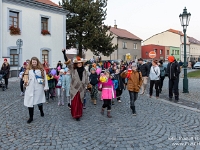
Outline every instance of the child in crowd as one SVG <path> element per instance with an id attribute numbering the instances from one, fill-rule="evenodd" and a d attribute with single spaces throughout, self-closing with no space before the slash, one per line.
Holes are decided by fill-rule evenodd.
<path id="1" fill-rule="evenodd" d="M 112 81 L 114 86 L 113 87 L 114 93 L 114 97 L 116 97 L 116 90 L 118 86 L 118 82 L 115 78 L 115 74 L 114 73 L 110 75 L 110 77 Z M 112 101 L 112 105 L 114 105 L 114 98 Z"/>
<path id="2" fill-rule="evenodd" d="M 54 97 L 55 82 L 54 75 L 55 75 L 53 71 L 52 70 L 46 75 L 47 77 L 48 82 L 49 90 L 45 91 L 46 101 L 47 99 L 46 103 L 49 103 L 49 94 L 51 95 L 50 98 L 52 98 L 53 101 L 54 99 L 55 95 Z"/>
<path id="3" fill-rule="evenodd" d="M 64 93 L 63 94 L 63 98 L 62 101 L 64 106 L 64 102 L 65 96 L 67 98 L 68 106 L 69 109 L 71 109 L 70 92 L 69 94 L 70 89 L 71 77 L 70 70 L 66 67 L 64 70 L 64 74 L 62 76 L 62 88 Z"/>
<path id="4" fill-rule="evenodd" d="M 98 92 L 98 86 L 97 88 L 98 82 L 98 76 L 96 72 L 96 69 L 92 67 L 90 70 L 91 73 L 89 77 L 90 84 L 92 85 L 91 90 L 91 101 L 92 101 L 95 106 L 96 104 Z"/>
<path id="5" fill-rule="evenodd" d="M 64 69 L 60 69 L 62 70 L 59 70 L 59 75 L 58 76 L 56 75 L 55 74 L 54 79 L 56 79 L 56 88 L 58 100 L 58 106 L 63 105 L 64 105 L 64 101 L 62 101 L 63 93 L 62 89 L 61 91 L 62 83 L 62 76 L 64 73 Z"/>
<path id="6" fill-rule="evenodd" d="M 118 68 L 115 73 L 115 80 L 119 81 L 118 82 L 118 87 L 116 89 L 116 94 L 117 100 L 120 104 L 121 102 L 121 97 L 124 87 L 125 81 L 120 75 L 120 71 Z"/>
<path id="7" fill-rule="evenodd" d="M 110 115 L 111 109 L 111 101 L 114 97 L 115 99 L 114 94 L 114 89 L 113 91 L 114 86 L 112 80 L 110 79 L 110 75 L 109 71 L 105 71 L 104 74 L 102 74 L 100 75 L 104 77 L 102 78 L 101 76 L 100 79 L 99 88 L 102 92 L 101 96 L 101 100 L 103 100 L 103 103 L 101 112 L 102 116 L 104 114 L 104 110 L 107 106 L 107 117 L 109 118 L 113 117 Z M 105 79 L 107 80 L 104 80 Z"/>

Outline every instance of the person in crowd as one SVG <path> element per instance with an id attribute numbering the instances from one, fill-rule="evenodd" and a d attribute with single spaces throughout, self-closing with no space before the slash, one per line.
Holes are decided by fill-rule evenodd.
<path id="1" fill-rule="evenodd" d="M 174 56 L 169 56 L 168 58 L 168 62 L 169 62 L 167 66 L 167 72 L 169 80 L 169 100 L 171 101 L 173 97 L 173 93 L 174 91 L 175 98 L 175 102 L 178 102 L 179 98 L 179 87 L 178 89 L 179 81 L 180 67 L 178 63 L 175 59 Z"/>
<path id="2" fill-rule="evenodd" d="M 54 100 L 55 94 L 54 96 L 54 91 L 56 84 L 55 80 L 56 81 L 54 78 L 55 72 L 54 73 L 53 68 L 50 72 L 49 70 L 49 73 L 46 75 L 48 83 L 49 90 L 47 90 L 45 91 L 46 101 L 47 99 L 46 103 L 49 103 L 50 102 L 49 97 L 49 95 L 51 99 Z"/>
<path id="3" fill-rule="evenodd" d="M 64 94 L 63 95 L 63 99 L 62 100 L 64 104 L 64 101 L 65 97 L 66 97 L 68 105 L 68 108 L 71 109 L 70 93 L 70 88 L 71 80 L 71 76 L 69 68 L 66 67 L 64 70 L 64 72 L 62 76 L 62 87 Z"/>
<path id="4" fill-rule="evenodd" d="M 138 92 L 140 91 L 140 87 L 142 86 L 143 81 L 142 77 L 142 73 L 138 70 L 137 69 L 137 65 L 136 63 L 132 63 L 130 75 L 128 72 L 128 70 L 125 70 L 125 71 L 121 73 L 121 77 L 124 78 L 128 78 L 127 86 L 128 92 L 129 90 L 130 100 L 130 108 L 132 109 L 132 113 L 135 117 L 136 116 L 135 101 L 137 100 L 138 96 Z"/>
<path id="5" fill-rule="evenodd" d="M 40 109 L 40 114 L 43 118 L 44 114 L 43 109 L 43 103 L 45 103 L 45 98 L 44 89 L 45 91 L 49 89 L 45 70 L 44 70 L 42 65 L 38 59 L 37 57 L 32 57 L 30 62 L 25 71 L 23 79 L 24 80 L 24 84 L 26 88 L 24 99 L 24 104 L 27 108 L 28 106 L 29 114 L 29 118 L 27 122 L 27 123 L 31 123 L 33 121 L 34 105 L 38 105 L 39 111 Z"/>
<path id="6" fill-rule="evenodd" d="M 56 68 L 57 75 L 59 75 L 59 69 L 60 71 L 63 67 L 63 63 L 62 65 L 61 61 L 58 61 Z"/>
<path id="7" fill-rule="evenodd" d="M 104 70 L 105 69 L 109 69 L 111 65 L 112 64 L 108 61 L 105 61 L 103 65 Z"/>
<path id="8" fill-rule="evenodd" d="M 188 69 L 192 69 L 192 62 L 190 60 L 188 63 Z"/>
<path id="9" fill-rule="evenodd" d="M 111 76 L 110 77 L 113 83 L 113 84 L 114 97 L 116 98 L 116 90 L 118 87 L 118 80 L 115 79 L 115 74 L 113 73 L 109 75 Z M 115 99 L 113 97 L 112 101 L 112 105 L 114 105 L 114 101 Z"/>
<path id="10" fill-rule="evenodd" d="M 28 59 L 26 60 L 27 66 L 30 64 L 30 60 Z"/>
<path id="11" fill-rule="evenodd" d="M 115 80 L 119 81 L 118 82 L 118 86 L 116 90 L 116 94 L 117 100 L 120 104 L 121 102 L 121 97 L 124 87 L 125 82 L 124 78 L 123 78 L 119 75 L 124 71 L 123 69 L 120 73 L 120 71 L 118 68 L 115 72 Z"/>
<path id="12" fill-rule="evenodd" d="M 5 57 L 4 62 L 2 65 L 1 70 L 4 72 L 5 76 L 4 77 L 6 89 L 8 89 L 8 81 L 10 73 L 10 66 L 6 58 Z"/>
<path id="13" fill-rule="evenodd" d="M 54 75 L 54 79 L 56 80 L 55 85 L 56 85 L 56 89 L 57 93 L 56 91 L 58 100 L 58 106 L 59 106 L 63 105 L 64 107 L 64 103 L 63 99 L 64 95 L 63 94 L 63 90 L 61 90 L 63 77 L 64 71 L 64 69 L 60 69 L 59 71 L 59 75 Z"/>
<path id="14" fill-rule="evenodd" d="M 163 92 L 162 91 L 163 83 L 165 78 L 166 72 L 166 67 L 163 66 L 163 62 L 164 61 L 160 60 L 158 66 L 159 64 L 160 72 L 160 76 L 159 89 L 159 93 Z"/>
<path id="15" fill-rule="evenodd" d="M 20 71 L 19 75 L 20 81 L 20 86 L 21 92 L 20 96 L 24 96 L 24 86 L 23 75 L 26 69 L 27 65 L 27 64 L 28 63 L 24 62 L 22 68 L 21 66 L 19 73 Z"/>
<path id="16" fill-rule="evenodd" d="M 71 105 L 71 111 L 72 117 L 76 119 L 78 121 L 80 121 L 80 119 L 82 116 L 83 108 L 83 104 L 85 92 L 88 84 L 88 75 L 84 67 L 84 63 L 87 61 L 83 59 L 78 56 L 73 60 L 73 64 L 72 65 L 71 60 L 67 58 L 66 53 L 64 48 L 62 51 L 64 56 L 65 62 L 65 63 L 68 67 L 70 70 L 72 78 L 71 79 L 70 89 Z"/>
<path id="17" fill-rule="evenodd" d="M 156 97 L 158 100 L 159 96 L 159 92 L 160 76 L 160 69 L 158 65 L 158 61 L 157 60 L 153 60 L 152 63 L 152 65 L 150 69 L 150 75 L 149 73 L 150 81 L 149 95 L 151 99 L 153 92 L 153 88 L 155 84 L 156 93 Z"/>
<path id="18" fill-rule="evenodd" d="M 90 93 L 91 98 L 91 102 L 92 101 L 95 106 L 97 101 L 98 96 L 97 98 L 98 94 L 98 86 L 97 88 L 98 84 L 98 76 L 96 72 L 96 69 L 92 67 L 90 70 L 91 73 L 89 77 L 90 84 L 92 85 L 91 90 L 91 95 Z"/>
<path id="19" fill-rule="evenodd" d="M 183 66 L 183 62 L 181 60 L 179 61 L 180 71 L 181 71 Z"/>
<path id="20" fill-rule="evenodd" d="M 111 102 L 114 97 L 115 99 L 114 94 L 114 86 L 112 80 L 111 80 L 109 71 L 105 70 L 107 71 L 104 71 L 104 73 L 100 75 L 99 83 L 98 86 L 99 86 L 98 88 L 102 91 L 101 94 L 101 100 L 103 100 L 103 106 L 102 104 L 101 114 L 104 115 L 104 110 L 107 106 L 107 116 L 108 118 L 112 118 L 111 113 Z"/>
<path id="21" fill-rule="evenodd" d="M 142 58 L 138 59 L 138 64 L 139 62 L 138 69 L 142 74 L 143 83 L 141 87 L 141 93 L 139 94 L 144 94 L 147 86 L 147 82 L 149 74 L 149 69 L 148 65 L 144 63 Z"/>

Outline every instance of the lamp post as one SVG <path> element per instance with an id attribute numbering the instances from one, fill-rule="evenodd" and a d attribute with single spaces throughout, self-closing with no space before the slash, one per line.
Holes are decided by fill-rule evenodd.
<path id="1" fill-rule="evenodd" d="M 187 72 L 186 57 L 186 31 L 187 27 L 189 24 L 190 19 L 191 15 L 192 14 L 188 13 L 187 12 L 186 6 L 183 10 L 183 13 L 179 15 L 180 20 L 182 27 L 183 25 L 184 39 L 184 71 L 183 86 L 183 93 L 189 93 L 188 88 L 188 83 Z"/>

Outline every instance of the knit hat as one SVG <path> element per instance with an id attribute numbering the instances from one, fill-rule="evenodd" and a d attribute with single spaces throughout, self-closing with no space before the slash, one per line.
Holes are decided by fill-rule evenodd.
<path id="1" fill-rule="evenodd" d="M 62 69 L 61 68 L 60 73 L 64 73 L 65 71 L 66 70 Z"/>
<path id="2" fill-rule="evenodd" d="M 95 71 L 97 70 L 93 67 L 89 70 L 91 71 Z"/>
<path id="3" fill-rule="evenodd" d="M 175 61 L 175 60 L 174 56 L 168 56 L 168 60 L 170 63 Z"/>
<path id="4" fill-rule="evenodd" d="M 6 57 L 4 60 L 5 61 L 7 61 Z"/>
<path id="5" fill-rule="evenodd" d="M 25 63 L 24 61 L 23 65 L 27 65 L 26 61 Z"/>
<path id="6" fill-rule="evenodd" d="M 132 66 L 133 67 L 137 67 L 137 64 L 136 63 L 132 63 L 131 67 Z"/>

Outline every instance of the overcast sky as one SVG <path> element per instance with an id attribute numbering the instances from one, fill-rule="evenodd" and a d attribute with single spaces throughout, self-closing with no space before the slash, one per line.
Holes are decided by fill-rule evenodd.
<path id="1" fill-rule="evenodd" d="M 200 0 L 108 0 L 107 13 L 107 18 L 104 24 L 114 26 L 114 19 L 119 29 L 120 28 L 125 29 L 139 37 L 144 40 L 150 37 L 155 34 L 165 31 L 171 28 L 173 29 L 182 31 L 182 27 L 179 18 L 179 14 L 183 12 L 184 6 L 191 14 L 191 19 L 189 25 L 187 29 L 187 35 L 195 38 L 200 41 Z M 58 3 L 59 0 L 52 0 L 53 2 Z"/>

